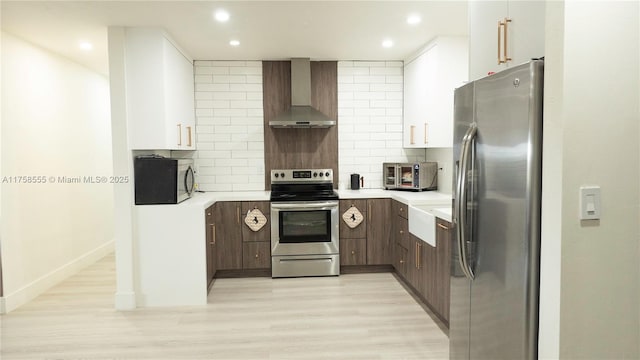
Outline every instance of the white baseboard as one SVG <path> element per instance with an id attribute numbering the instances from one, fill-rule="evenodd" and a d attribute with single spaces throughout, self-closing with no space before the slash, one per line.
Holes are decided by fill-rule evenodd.
<path id="1" fill-rule="evenodd" d="M 6 314 L 27 303 L 62 281 L 77 273 L 81 270 L 101 259 L 108 254 L 114 251 L 114 241 L 112 240 L 103 245 L 54 270 L 16 291 L 10 294 L 4 293 L 5 297 L 0 299 L 0 313 Z"/>

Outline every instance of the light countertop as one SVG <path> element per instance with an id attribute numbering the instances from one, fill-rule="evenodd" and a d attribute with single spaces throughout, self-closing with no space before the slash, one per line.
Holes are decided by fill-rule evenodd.
<path id="1" fill-rule="evenodd" d="M 428 191 L 418 192 L 376 189 L 362 189 L 358 190 L 337 190 L 340 199 L 357 199 L 380 198 L 391 198 L 407 205 L 414 204 L 438 204 L 447 205 L 451 204 L 451 195 L 434 191 Z M 201 193 L 197 192 L 189 199 L 179 204 L 170 206 L 179 208 L 186 207 L 197 207 L 203 210 L 207 208 L 216 202 L 221 201 L 270 201 L 270 191 L 244 191 L 242 192 L 207 192 Z M 166 205 L 146 205 L 149 206 L 168 206 Z"/>

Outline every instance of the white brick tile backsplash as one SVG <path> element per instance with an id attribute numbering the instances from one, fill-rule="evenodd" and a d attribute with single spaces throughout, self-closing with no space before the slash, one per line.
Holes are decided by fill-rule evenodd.
<path id="1" fill-rule="evenodd" d="M 412 149 L 408 153 L 402 147 L 403 128 L 402 123 L 403 93 L 403 61 L 338 61 L 338 111 L 339 119 L 338 126 L 339 148 L 339 178 L 340 186 L 348 186 L 350 173 L 358 173 L 365 178 L 365 188 L 382 188 L 382 162 L 400 162 L 424 160 L 426 152 L 422 149 Z"/>
<path id="2" fill-rule="evenodd" d="M 196 138 L 198 149 L 196 157 L 196 165 L 199 171 L 196 175 L 200 191 L 233 191 L 264 190 L 264 138 L 262 82 L 262 61 L 195 61 Z M 365 188 L 382 187 L 382 163 L 388 161 L 419 161 L 425 159 L 425 151 L 421 149 L 402 149 L 403 61 L 338 61 L 338 108 L 339 168 L 338 181 L 343 185 L 349 182 L 350 173 L 360 173 L 365 179 Z"/>
<path id="3" fill-rule="evenodd" d="M 195 177 L 201 191 L 225 191 L 264 190 L 264 149 L 262 87 L 262 61 L 195 61 L 196 103 L 196 129 L 197 143 L 196 166 L 200 169 Z M 249 165 L 254 159 L 260 166 Z"/>

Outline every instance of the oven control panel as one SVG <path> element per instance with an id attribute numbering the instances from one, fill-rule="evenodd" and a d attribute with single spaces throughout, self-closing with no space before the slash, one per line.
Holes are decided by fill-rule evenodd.
<path id="1" fill-rule="evenodd" d="M 332 169 L 275 169 L 271 171 L 271 183 L 333 183 L 333 173 Z"/>

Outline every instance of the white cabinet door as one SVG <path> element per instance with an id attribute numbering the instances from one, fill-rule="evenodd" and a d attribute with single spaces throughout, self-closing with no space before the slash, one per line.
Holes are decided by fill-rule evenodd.
<path id="1" fill-rule="evenodd" d="M 453 97 L 455 88 L 462 85 L 468 78 L 468 47 L 467 38 L 443 37 L 431 43 L 423 53 L 405 65 L 404 74 L 404 131 L 403 144 L 405 148 L 421 148 L 452 147 L 453 105 Z"/>
<path id="2" fill-rule="evenodd" d="M 191 61 L 177 49 L 162 30 L 153 28 L 128 28 L 126 34 L 126 72 L 129 139 L 131 148 L 138 150 L 195 150 L 195 142 L 194 86 L 193 67 Z"/>
<path id="3" fill-rule="evenodd" d="M 194 130 L 195 115 L 194 110 L 194 89 L 193 64 L 166 39 L 163 39 L 164 47 L 164 56 L 165 70 L 164 74 L 166 121 L 168 129 L 167 134 L 167 144 L 176 143 L 178 148 L 185 149 L 193 149 L 195 145 Z"/>
<path id="4" fill-rule="evenodd" d="M 469 77 L 473 80 L 486 76 L 492 72 L 497 72 L 511 66 L 518 65 L 531 59 L 544 56 L 545 1 L 541 0 L 533 1 L 469 1 Z M 503 53 L 502 57 L 508 57 L 512 60 L 502 64 L 498 64 L 499 51 L 504 51 L 500 42 L 503 36 L 506 36 L 506 54 Z M 498 22 L 503 21 L 509 19 L 506 35 L 500 29 Z"/>
<path id="5" fill-rule="evenodd" d="M 437 78 L 436 74 L 437 68 L 437 45 L 426 52 L 405 66 L 404 73 L 404 134 L 403 140 L 405 148 L 425 148 L 425 137 L 424 128 L 430 118 L 435 118 L 433 107 L 435 102 L 435 90 Z"/>
<path id="6" fill-rule="evenodd" d="M 474 80 L 488 75 L 489 72 L 497 72 L 506 68 L 506 64 L 498 64 L 498 21 L 503 21 L 507 14 L 507 1 L 468 1 L 469 25 L 469 79 Z"/>

